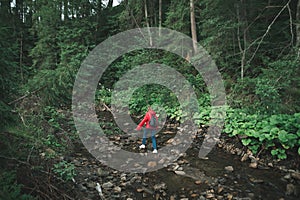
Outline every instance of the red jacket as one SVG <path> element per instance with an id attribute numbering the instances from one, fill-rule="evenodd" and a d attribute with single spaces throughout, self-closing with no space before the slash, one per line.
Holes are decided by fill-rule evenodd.
<path id="1" fill-rule="evenodd" d="M 141 130 L 141 129 L 144 125 L 146 122 L 146 128 L 151 129 L 155 129 L 158 127 L 151 127 L 149 123 L 151 118 L 151 114 L 152 115 L 154 114 L 157 121 L 158 121 L 158 119 L 156 115 L 155 111 L 151 110 L 149 111 L 145 114 L 145 115 L 143 119 L 139 124 L 136 129 L 137 130 Z"/>

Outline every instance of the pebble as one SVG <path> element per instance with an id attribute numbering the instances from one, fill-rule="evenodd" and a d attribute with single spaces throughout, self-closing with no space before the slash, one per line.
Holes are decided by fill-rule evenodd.
<path id="1" fill-rule="evenodd" d="M 271 162 L 267 164 L 269 167 L 274 167 L 273 162 L 272 164 Z"/>
<path id="2" fill-rule="evenodd" d="M 165 183 L 162 183 L 154 185 L 153 189 L 154 187 L 154 191 L 155 189 L 157 191 L 166 189 L 167 187 Z"/>
<path id="3" fill-rule="evenodd" d="M 220 193 L 225 189 L 221 186 L 219 186 L 217 190 L 217 193 Z"/>
<path id="4" fill-rule="evenodd" d="M 252 168 L 256 169 L 258 166 L 257 162 L 251 162 L 249 165 L 250 168 Z"/>
<path id="5" fill-rule="evenodd" d="M 296 185 L 294 185 L 290 183 L 291 184 L 287 184 L 286 189 L 286 195 L 290 196 L 295 195 L 296 196 L 298 192 L 295 186 Z"/>
<path id="6" fill-rule="evenodd" d="M 300 173 L 294 172 L 296 173 L 292 173 L 291 176 L 295 179 L 300 180 Z"/>
<path id="7" fill-rule="evenodd" d="M 96 187 L 96 183 L 92 182 L 89 182 L 87 185 L 88 188 L 95 188 Z"/>
<path id="8" fill-rule="evenodd" d="M 226 165 L 225 170 L 229 172 L 233 172 L 234 170 L 235 169 L 231 166 L 227 166 Z"/>
<path id="9" fill-rule="evenodd" d="M 254 199 L 255 195 L 254 193 L 248 193 L 248 197 L 251 197 L 249 198 Z"/>
<path id="10" fill-rule="evenodd" d="M 194 193 L 190 195 L 192 196 L 190 197 L 194 198 L 199 196 L 200 195 Z"/>
<path id="11" fill-rule="evenodd" d="M 200 195 L 199 200 L 205 200 L 207 199 L 203 196 L 201 196 Z"/>
<path id="12" fill-rule="evenodd" d="M 206 196 L 207 200 L 208 199 L 214 198 L 215 195 L 211 193 L 207 193 Z"/>
<path id="13" fill-rule="evenodd" d="M 251 182 L 256 183 L 262 183 L 265 182 L 261 179 L 256 179 L 252 177 L 250 179 Z"/>
<path id="14" fill-rule="evenodd" d="M 288 174 L 284 176 L 284 179 L 288 179 L 287 180 L 291 179 L 291 174 Z"/>
<path id="15" fill-rule="evenodd" d="M 106 182 L 108 183 L 104 183 L 102 186 L 104 189 L 108 189 L 113 187 L 114 185 L 110 182 Z"/>
<path id="16" fill-rule="evenodd" d="M 144 191 L 142 188 L 138 188 L 137 191 L 139 193 L 140 193 Z"/>
<path id="17" fill-rule="evenodd" d="M 102 177 L 106 176 L 110 173 L 106 171 L 105 171 L 100 168 L 98 168 L 97 171 L 98 175 Z"/>
<path id="18" fill-rule="evenodd" d="M 174 170 L 175 174 L 183 176 L 187 174 L 183 171 L 177 171 L 179 170 L 175 171 Z"/>
<path id="19" fill-rule="evenodd" d="M 233 199 L 233 195 L 232 194 L 228 194 L 227 196 L 227 200 L 232 200 Z"/>
<path id="20" fill-rule="evenodd" d="M 149 162 L 148 162 L 147 166 L 153 168 L 157 166 L 157 163 L 155 161 L 151 161 Z"/>
<path id="21" fill-rule="evenodd" d="M 114 187 L 113 191 L 119 193 L 122 191 L 121 187 L 117 186 L 115 187 Z"/>

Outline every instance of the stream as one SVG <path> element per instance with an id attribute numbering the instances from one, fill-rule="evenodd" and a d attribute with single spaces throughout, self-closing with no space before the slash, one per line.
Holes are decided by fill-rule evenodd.
<path id="1" fill-rule="evenodd" d="M 161 199 L 172 200 L 178 199 L 182 200 L 197 199 L 201 200 L 208 199 L 224 199 L 229 200 L 233 199 L 248 200 L 256 199 L 269 200 L 294 200 L 299 199 L 299 181 L 300 173 L 296 170 L 283 170 L 270 166 L 257 167 L 255 168 L 249 167 L 250 159 L 241 163 L 241 156 L 229 154 L 217 146 L 207 155 L 207 159 L 199 159 L 198 154 L 203 137 L 203 133 L 199 133 L 186 153 L 177 160 L 165 167 L 159 170 L 142 174 L 118 171 L 107 166 L 97 160 L 81 145 L 77 145 L 75 151 L 66 158 L 68 161 L 73 162 L 76 168 L 77 174 L 74 185 L 82 195 L 81 199 L 122 199 L 126 200 L 145 199 L 153 199 L 157 200 Z M 108 138 L 116 144 L 120 144 L 124 150 L 135 152 L 139 152 L 138 146 L 141 139 L 122 135 L 113 135 Z M 166 128 L 157 134 L 158 150 L 165 145 L 168 140 L 175 136 L 175 125 Z M 101 186 L 101 195 L 96 189 L 97 183 Z M 148 144 L 149 151 L 151 145 Z M 148 142 L 152 141 L 148 138 Z"/>

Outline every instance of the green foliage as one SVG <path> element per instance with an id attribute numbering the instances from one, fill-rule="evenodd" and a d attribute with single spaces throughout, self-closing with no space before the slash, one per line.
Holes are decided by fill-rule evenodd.
<path id="1" fill-rule="evenodd" d="M 261 67 L 261 71 L 260 75 L 254 78 L 246 77 L 243 79 L 238 79 L 236 83 L 232 85 L 231 92 L 229 96 L 229 102 L 232 107 L 245 109 L 251 113 L 271 114 L 282 113 L 292 113 L 299 112 L 299 108 L 300 102 L 299 103 L 300 94 L 296 88 L 299 88 L 300 81 L 299 78 L 299 62 L 297 59 L 296 55 L 291 55 L 272 62 L 267 59 L 265 61 L 265 67 Z"/>
<path id="2" fill-rule="evenodd" d="M 0 78 L 0 118 L 1 124 L 0 129 L 2 129 L 4 124 L 5 125 L 12 120 L 11 107 L 7 103 L 12 100 L 13 97 L 19 82 L 18 78 L 20 78 L 18 71 L 18 63 L 17 65 L 18 56 L 16 52 L 18 51 L 18 46 L 15 40 L 13 32 L 13 28 L 5 24 L 0 19 Z"/>
<path id="3" fill-rule="evenodd" d="M 67 181 L 72 180 L 73 180 L 76 175 L 75 171 L 75 167 L 74 164 L 68 162 L 63 160 L 58 163 L 54 164 L 53 168 L 53 172 L 60 176 L 63 179 Z"/>
<path id="4" fill-rule="evenodd" d="M 16 180 L 16 175 L 14 171 L 10 171 L 8 172 L 4 172 L 0 174 L 0 181 L 1 179 L 0 186 L 0 199 L 11 200 L 17 200 L 15 199 L 22 200 L 32 200 L 36 199 L 32 196 L 27 194 L 22 194 L 21 190 L 22 186 L 22 185 L 17 183 Z"/>
<path id="5" fill-rule="evenodd" d="M 56 41 L 52 41 L 53 45 L 57 45 L 53 50 L 48 48 L 46 52 L 43 49 L 39 49 L 39 54 L 36 59 L 40 59 L 36 63 L 40 69 L 29 81 L 27 85 L 27 90 L 31 91 L 38 90 L 44 104 L 58 106 L 70 105 L 71 99 L 71 95 L 76 74 L 79 68 L 81 63 L 87 55 L 90 46 L 92 46 L 92 34 L 91 30 L 94 28 L 95 24 L 85 20 L 78 20 L 64 26 L 57 27 L 58 31 L 54 33 Z M 45 58 L 48 54 L 53 55 L 58 55 L 54 62 L 50 63 L 50 61 L 44 60 L 40 60 L 41 57 Z M 51 50 L 53 52 L 47 52 Z"/>
<path id="6" fill-rule="evenodd" d="M 108 136 L 111 135 L 115 135 L 113 134 L 119 135 L 123 133 L 121 129 L 114 123 L 113 122 L 109 122 L 102 120 L 104 121 L 100 121 L 99 123 L 100 127 L 104 130 L 104 134 Z"/>
<path id="7" fill-rule="evenodd" d="M 62 144 L 60 144 L 54 135 L 49 135 L 45 138 L 44 143 L 45 145 L 49 147 L 57 149 L 55 148 L 61 148 L 62 146 Z"/>
<path id="8" fill-rule="evenodd" d="M 271 150 L 271 154 L 276 157 L 280 159 L 286 159 L 286 150 L 291 150 L 299 147 L 300 141 L 300 124 L 299 126 L 300 118 L 300 114 L 296 113 L 292 115 L 284 114 L 280 114 L 268 116 L 268 115 L 247 114 L 240 110 L 232 110 L 232 109 L 228 111 L 228 115 L 225 126 L 224 131 L 226 133 L 231 137 L 236 136 L 242 137 L 242 144 L 252 150 L 253 154 L 257 154 L 259 150 Z"/>
<path id="9" fill-rule="evenodd" d="M 190 14 L 189 1 L 185 0 L 172 0 L 167 12 L 166 13 L 166 19 L 164 23 L 165 26 L 171 29 L 187 34 L 190 32 Z"/>
<path id="10" fill-rule="evenodd" d="M 44 116 L 47 120 L 50 126 L 56 131 L 62 130 L 60 123 L 62 123 L 63 120 L 64 122 L 65 116 L 63 113 L 59 112 L 58 112 L 56 108 L 51 106 L 46 106 L 44 109 Z"/>

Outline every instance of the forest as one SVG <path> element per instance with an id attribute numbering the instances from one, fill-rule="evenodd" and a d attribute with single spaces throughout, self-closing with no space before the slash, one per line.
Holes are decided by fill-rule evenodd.
<path id="1" fill-rule="evenodd" d="M 271 196 L 257 195 L 255 189 L 236 188 L 232 185 L 225 187 L 220 174 L 216 175 L 218 184 L 205 175 L 205 182 L 196 175 L 183 175 L 182 188 L 172 188 L 169 175 L 163 175 L 164 185 L 152 181 L 161 175 L 161 171 L 148 173 L 144 176 L 117 172 L 97 160 L 84 148 L 74 115 L 74 97 L 82 88 L 75 92 L 78 73 L 97 48 L 109 54 L 102 57 L 98 62 L 104 63 L 117 56 L 101 74 L 100 79 L 96 73 L 92 76 L 98 78 L 95 91 L 81 95 L 93 94 L 93 111 L 97 113 L 98 125 L 103 129 L 106 136 L 126 150 L 138 153 L 137 144 L 139 139 L 132 140 L 114 121 L 112 106 L 122 98 L 126 99 L 129 114 L 135 123 L 141 120 L 150 104 L 165 118 L 164 126 L 158 134 L 157 138 L 160 149 L 174 138 L 179 126 L 189 120 L 196 124 L 198 142 L 194 141 L 187 153 L 192 158 L 206 136 L 211 122 L 214 96 L 208 87 L 206 79 L 193 64 L 194 55 L 198 52 L 197 45 L 201 46 L 215 65 L 222 82 L 226 96 L 226 113 L 218 141 L 212 155 L 234 154 L 241 165 L 248 169 L 260 170 L 268 168 L 267 173 L 276 171 L 287 181 L 273 187 L 278 193 L 277 199 L 297 199 L 300 195 L 300 24 L 300 0 L 141 0 L 0 0 L 0 122 L 0 174 L 1 180 L 0 199 L 186 199 L 241 199 L 247 192 L 249 199 L 275 199 Z M 184 109 L 189 102 L 179 100 L 174 92 L 157 81 L 161 73 L 170 74 L 164 76 L 166 84 L 175 85 L 180 81 L 172 76 L 175 72 L 180 74 L 183 79 L 187 80 L 195 95 L 195 101 L 198 106 L 192 114 Z M 114 96 L 114 91 L 124 76 L 138 68 L 147 72 L 149 66 L 155 68 L 155 64 L 171 67 L 166 71 L 155 71 L 151 77 L 136 76 L 133 84 L 139 83 L 129 98 Z M 156 42 L 158 37 L 164 36 L 164 30 L 172 30 L 191 39 L 191 51 L 178 55 L 180 45 L 172 47 L 174 51 L 150 47 Z M 140 31 L 147 40 L 147 48 L 129 50 L 131 45 L 121 47 L 114 41 L 106 46 L 106 42 L 112 40 L 117 36 L 131 30 Z M 182 162 L 176 161 L 171 164 L 186 167 L 199 162 L 185 158 Z M 184 95 L 190 91 L 185 87 L 181 87 L 179 94 Z M 260 179 L 249 179 L 252 185 L 261 184 Z M 134 36 L 128 35 L 124 43 L 134 41 Z M 132 185 L 115 185 L 124 179 Z M 178 177 L 183 174 L 176 167 L 172 169 Z M 156 37 L 147 32 L 147 30 L 158 30 Z M 125 53 L 117 57 L 118 48 Z M 197 177 L 196 182 L 187 179 L 191 177 Z M 227 167 L 226 171 L 238 172 Z M 107 184 L 114 182 L 114 187 Z M 207 159 L 212 160 L 209 153 Z M 241 181 L 235 177 L 234 181 Z M 241 173 L 247 173 L 241 169 Z M 191 182 L 192 186 L 186 186 Z"/>

